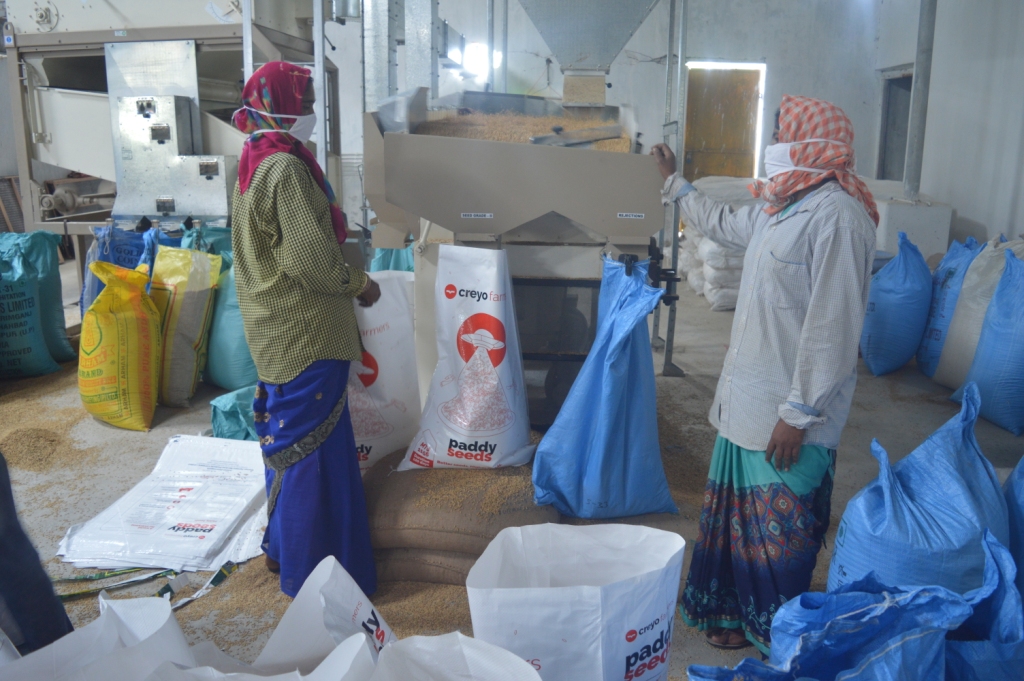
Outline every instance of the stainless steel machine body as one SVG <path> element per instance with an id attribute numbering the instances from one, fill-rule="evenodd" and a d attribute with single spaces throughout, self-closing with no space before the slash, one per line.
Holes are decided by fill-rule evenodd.
<path id="1" fill-rule="evenodd" d="M 182 0 L 169 3 L 111 0 L 101 3 L 84 3 L 79 0 L 8 0 L 3 34 L 19 171 L 19 189 L 26 230 L 41 229 L 74 236 L 78 252 L 84 252 L 91 229 L 112 215 L 128 221 L 144 216 L 170 223 L 189 215 L 208 221 L 226 221 L 236 172 L 235 163 L 245 137 L 228 123 L 230 112 L 237 108 L 246 66 L 283 59 L 304 64 L 312 69 L 320 108 L 315 152 L 340 194 L 340 156 L 338 123 L 332 102 L 336 101 L 336 70 L 324 61 L 323 22 L 335 18 L 334 3 L 323 0 Z M 93 176 L 97 181 L 60 184 L 58 197 L 52 176 L 61 169 Z M 150 119 L 133 107 L 147 97 L 155 103 Z M 353 15 L 352 3 L 340 3 L 343 17 Z M 42 171 L 36 160 L 56 167 Z"/>
<path id="2" fill-rule="evenodd" d="M 118 193 L 113 209 L 113 219 L 133 227 L 142 217 L 177 218 L 191 217 L 207 223 L 225 223 L 230 211 L 230 196 L 237 174 L 237 156 L 205 156 L 201 154 L 202 133 L 193 129 L 195 105 L 190 98 L 179 96 L 136 96 L 116 98 L 120 168 L 117 180 Z"/>

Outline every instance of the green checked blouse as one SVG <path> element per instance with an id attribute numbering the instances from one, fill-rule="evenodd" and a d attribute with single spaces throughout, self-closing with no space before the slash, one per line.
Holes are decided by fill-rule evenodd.
<path id="1" fill-rule="evenodd" d="M 293 155 L 278 152 L 266 158 L 257 169 L 245 194 L 240 194 L 237 184 L 233 194 L 232 235 L 236 283 L 246 338 L 261 381 L 277 385 L 293 380 L 314 361 L 327 359 L 360 360 L 362 348 L 352 300 L 364 290 L 368 275 L 346 263 L 333 231 L 327 198 L 317 185 L 303 162 Z"/>

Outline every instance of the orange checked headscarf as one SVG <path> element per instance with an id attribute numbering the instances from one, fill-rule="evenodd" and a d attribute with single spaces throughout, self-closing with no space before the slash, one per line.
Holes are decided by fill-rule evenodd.
<path id="1" fill-rule="evenodd" d="M 794 194 L 830 178 L 836 179 L 845 191 L 860 202 L 876 225 L 880 222 L 877 207 L 870 191 L 856 173 L 853 147 L 854 131 L 850 120 L 840 108 L 826 101 L 806 97 L 785 95 L 782 100 L 779 118 L 779 144 L 769 147 L 766 153 L 765 164 L 769 178 L 767 182 L 756 180 L 749 188 L 754 196 L 764 199 L 769 205 L 763 210 L 770 215 L 778 214 L 792 202 Z"/>

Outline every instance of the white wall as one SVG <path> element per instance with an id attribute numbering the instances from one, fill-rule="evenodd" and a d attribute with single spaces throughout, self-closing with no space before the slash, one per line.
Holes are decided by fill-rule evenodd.
<path id="1" fill-rule="evenodd" d="M 878 23 L 876 53 L 876 68 L 883 69 L 913 63 L 915 60 L 920 0 L 877 0 Z"/>
<path id="2" fill-rule="evenodd" d="M 981 238 L 997 236 L 1001 231 L 1009 237 L 1024 236 L 1024 76 L 1024 4 L 1018 0 L 977 2 L 939 0 L 922 173 L 922 191 L 954 206 L 953 237 L 962 239 L 969 235 Z"/>
<path id="3" fill-rule="evenodd" d="M 1024 70 L 1024 2 L 1010 1 L 965 2 L 961 0 L 939 0 L 937 16 L 922 174 L 922 192 L 955 208 L 952 237 L 962 240 L 971 234 L 979 239 L 992 238 L 1002 233 L 1010 237 L 1024 235 L 1024 79 L 1020 75 Z M 882 68 L 915 61 L 919 0 L 879 0 L 879 28 L 876 66 Z"/>

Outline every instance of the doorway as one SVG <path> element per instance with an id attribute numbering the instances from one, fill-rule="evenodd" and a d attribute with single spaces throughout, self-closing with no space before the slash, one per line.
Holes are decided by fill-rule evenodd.
<path id="1" fill-rule="evenodd" d="M 766 68 L 764 63 L 688 62 L 688 83 L 683 176 L 691 182 L 706 176 L 756 177 L 759 162 L 763 114 L 763 96 Z"/>
<path id="2" fill-rule="evenodd" d="M 913 77 L 912 75 L 901 75 L 897 77 L 889 77 L 884 80 L 883 103 L 883 117 L 881 131 L 878 179 L 902 181 L 904 173 Z"/>

